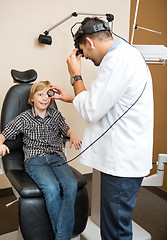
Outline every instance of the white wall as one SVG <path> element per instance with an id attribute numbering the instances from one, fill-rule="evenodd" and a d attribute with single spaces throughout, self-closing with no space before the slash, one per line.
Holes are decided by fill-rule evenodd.
<path id="1" fill-rule="evenodd" d="M 85 16 L 74 17 L 69 20 L 50 32 L 53 42 L 51 46 L 43 45 L 39 44 L 37 40 L 38 36 L 46 30 L 75 11 L 77 12 L 98 13 L 111 13 L 115 16 L 114 25 L 114 31 L 118 34 L 128 39 L 129 29 L 130 0 L 105 0 L 101 1 L 89 0 L 80 1 L 76 0 L 63 0 L 59 1 L 53 0 L 0 0 L 0 29 L 1 33 L 0 40 L 0 66 L 1 72 L 0 81 L 1 85 L 0 90 L 0 108 L 1 108 L 4 97 L 7 91 L 13 84 L 10 74 L 12 68 L 22 71 L 33 68 L 38 72 L 38 80 L 47 80 L 64 88 L 72 94 L 73 92 L 69 82 L 69 75 L 67 69 L 66 59 L 74 47 L 70 31 L 71 26 L 77 21 L 82 21 Z M 72 104 L 58 102 L 59 109 L 66 119 L 66 121 L 76 133 L 81 139 L 82 137 L 84 126 L 84 122 L 74 108 Z M 83 58 L 82 70 L 82 74 L 85 84 L 88 89 L 96 74 L 96 67 L 89 61 L 85 61 Z M 77 160 L 71 164 L 84 173 L 86 173 L 92 170 L 80 164 L 78 160 Z M 76 155 L 77 152 L 73 150 L 67 150 L 69 159 Z"/>

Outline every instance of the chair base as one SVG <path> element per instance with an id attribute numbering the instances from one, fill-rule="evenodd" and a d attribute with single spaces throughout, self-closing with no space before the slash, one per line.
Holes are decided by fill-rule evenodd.
<path id="1" fill-rule="evenodd" d="M 16 240 L 17 238 L 17 231 L 13 231 L 15 232 L 11 232 L 0 236 L 0 240 Z"/>
<path id="2" fill-rule="evenodd" d="M 72 238 L 71 240 L 81 240 L 80 235 L 73 237 Z"/>
<path id="3" fill-rule="evenodd" d="M 14 231 L 0 236 L 0 240 L 24 240 L 21 233 L 20 229 L 19 227 L 18 231 Z"/>

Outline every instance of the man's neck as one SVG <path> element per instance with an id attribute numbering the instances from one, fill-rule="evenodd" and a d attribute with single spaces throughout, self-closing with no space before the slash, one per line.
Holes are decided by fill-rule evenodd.
<path id="1" fill-rule="evenodd" d="M 110 39 L 112 40 L 105 42 L 104 55 L 105 56 L 108 51 L 116 41 L 114 39 Z"/>
<path id="2" fill-rule="evenodd" d="M 101 42 L 98 46 L 99 54 L 100 52 L 99 56 L 100 62 L 99 60 L 100 64 L 102 60 L 107 53 L 108 51 L 111 47 L 116 41 L 113 39 L 109 39 L 111 40 L 104 41 L 102 45 Z"/>

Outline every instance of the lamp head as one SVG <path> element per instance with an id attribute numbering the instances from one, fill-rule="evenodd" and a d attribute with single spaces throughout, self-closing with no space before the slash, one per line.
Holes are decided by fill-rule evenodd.
<path id="1" fill-rule="evenodd" d="M 38 38 L 39 43 L 46 44 L 47 45 L 51 45 L 52 44 L 52 40 L 51 36 L 48 36 L 49 32 L 47 31 L 45 31 L 44 34 L 40 34 Z"/>

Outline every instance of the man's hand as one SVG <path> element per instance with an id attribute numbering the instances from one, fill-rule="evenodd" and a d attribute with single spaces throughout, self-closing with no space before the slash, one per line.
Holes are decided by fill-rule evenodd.
<path id="1" fill-rule="evenodd" d="M 71 77 L 78 75 L 81 75 L 81 60 L 82 54 L 81 54 L 77 56 L 76 57 L 76 53 L 78 49 L 74 49 L 71 55 L 67 58 L 68 70 Z"/>
<path id="2" fill-rule="evenodd" d="M 74 96 L 72 96 L 65 91 L 64 89 L 59 87 L 55 85 L 50 85 L 50 86 L 55 92 L 57 94 L 52 97 L 54 99 L 63 100 L 61 101 L 72 103 L 74 99 Z"/>

